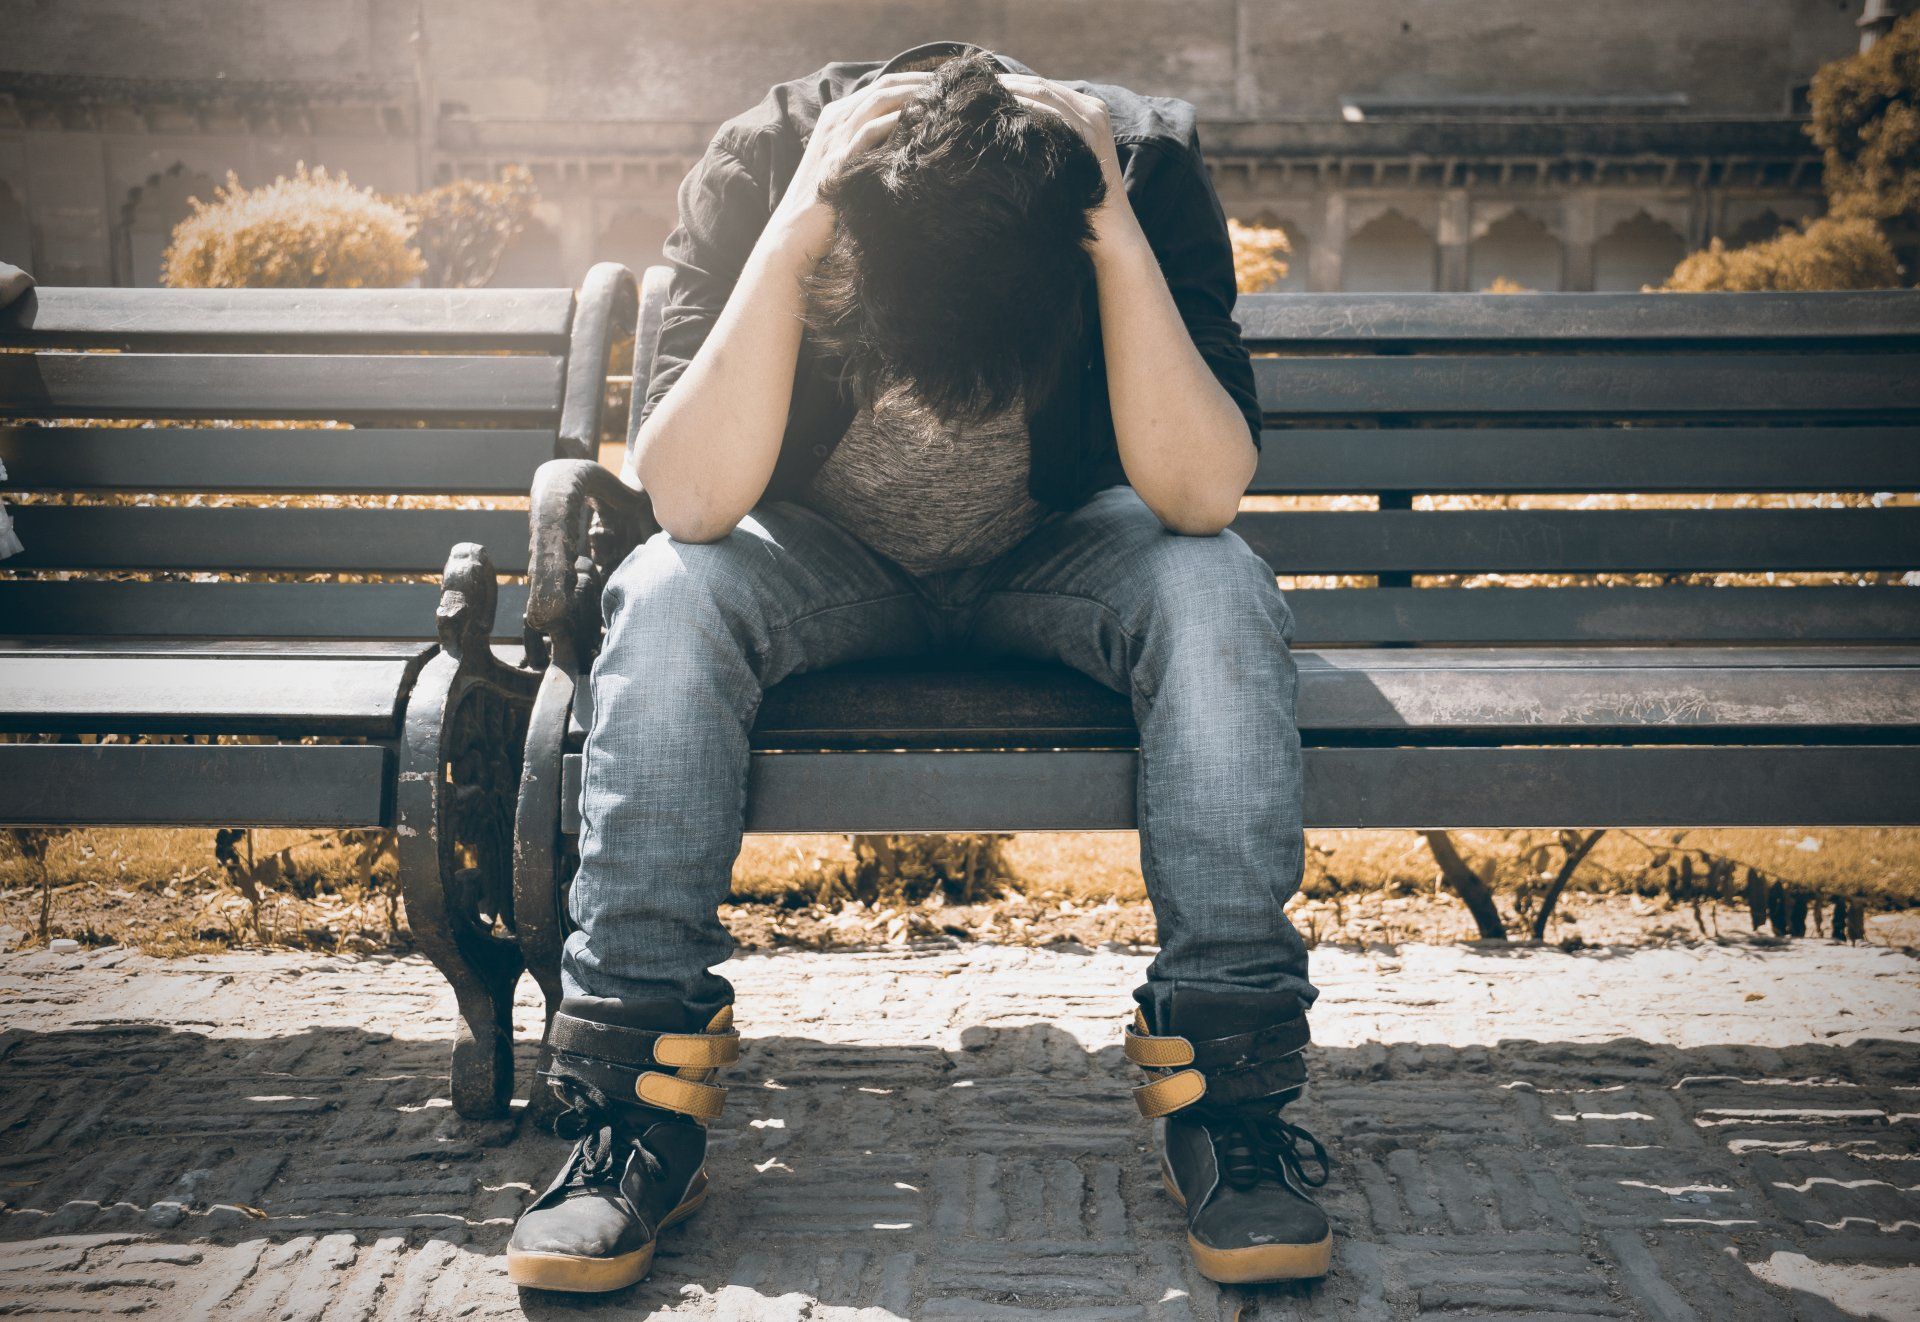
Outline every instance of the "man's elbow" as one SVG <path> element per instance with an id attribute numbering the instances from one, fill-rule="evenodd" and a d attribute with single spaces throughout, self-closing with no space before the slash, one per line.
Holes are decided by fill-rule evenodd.
<path id="1" fill-rule="evenodd" d="M 670 501 L 663 503 L 658 493 L 653 493 L 652 506 L 655 522 L 676 541 L 687 543 L 717 542 L 728 536 L 739 523 L 739 517 L 727 518 L 711 511 L 694 507 L 684 508 Z"/>

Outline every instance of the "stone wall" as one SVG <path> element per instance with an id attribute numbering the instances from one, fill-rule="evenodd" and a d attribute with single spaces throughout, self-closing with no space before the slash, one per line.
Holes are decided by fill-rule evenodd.
<path id="1" fill-rule="evenodd" d="M 675 186 L 717 122 L 757 100 L 769 85 L 836 59 L 878 59 L 937 36 L 969 39 L 1008 52 L 1047 76 L 1105 81 L 1193 100 L 1229 212 L 1286 225 L 1298 238 L 1294 288 L 1478 287 L 1494 274 L 1576 288 L 1635 281 L 1714 234 L 1753 235 L 1818 205 L 1817 162 L 1797 127 L 1806 83 L 1819 63 L 1856 48 L 1862 0 L 1375 0 L 1345 6 L 1307 0 L 303 0 L 0 0 L 0 254 L 60 283 L 151 282 L 169 226 L 230 170 L 259 183 L 305 159 L 387 191 L 521 161 L 533 167 L 543 195 L 540 223 L 510 258 L 503 281 L 572 281 L 593 259 L 651 262 L 673 221 Z"/>

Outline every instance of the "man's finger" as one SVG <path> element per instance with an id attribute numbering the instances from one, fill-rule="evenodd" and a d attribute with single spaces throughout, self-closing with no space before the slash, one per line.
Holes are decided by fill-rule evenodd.
<path id="1" fill-rule="evenodd" d="M 877 145 L 888 138 L 899 121 L 902 111 L 894 110 L 870 120 L 861 126 L 852 140 L 851 151 L 856 153 Z"/>

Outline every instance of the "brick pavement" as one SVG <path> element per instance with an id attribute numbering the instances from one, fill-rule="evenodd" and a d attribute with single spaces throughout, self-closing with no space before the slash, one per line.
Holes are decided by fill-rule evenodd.
<path id="1" fill-rule="evenodd" d="M 497 1258 L 514 1216 L 563 1151 L 557 1139 L 458 1122 L 444 1101 L 450 998 L 423 960 L 244 955 L 161 962 L 115 952 L 0 956 L 0 1313 L 334 1320 L 602 1314 L 609 1317 L 1031 1319 L 1400 1318 L 1465 1315 L 1651 1319 L 1920 1317 L 1920 961 L 1883 949 L 1803 943 L 1568 953 L 1444 947 L 1316 952 L 1315 1086 L 1302 1116 L 1337 1156 L 1326 1202 L 1341 1234 L 1334 1276 L 1322 1285 L 1220 1292 L 1188 1269 L 1117 1049 L 1119 1024 L 1145 959 L 1129 953 L 999 949 L 752 956 L 732 963 L 748 1045 L 714 1144 L 715 1199 L 690 1225 L 670 1232 L 651 1280 L 606 1301 L 517 1294 Z M 527 1060 L 538 1009 L 520 1006 Z"/>

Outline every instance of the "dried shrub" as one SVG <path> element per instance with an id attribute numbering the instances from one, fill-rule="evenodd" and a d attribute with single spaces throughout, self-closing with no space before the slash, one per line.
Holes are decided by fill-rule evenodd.
<path id="1" fill-rule="evenodd" d="M 1920 213 L 1920 12 L 1902 17 L 1870 50 L 1826 64 L 1815 74 L 1810 91 L 1812 118 L 1807 132 L 1824 153 L 1824 182 L 1834 214 L 1887 221 Z"/>
<path id="2" fill-rule="evenodd" d="M 1890 243 L 1871 219 L 1828 217 L 1812 221 L 1801 229 L 1789 230 L 1772 239 L 1736 249 L 1727 249 L 1719 239 L 1683 260 L 1663 287 L 1667 291 L 1694 292 L 1845 290 L 1889 288 L 1899 285 L 1899 266 Z"/>
<path id="3" fill-rule="evenodd" d="M 426 264 L 422 282 L 431 287 L 474 288 L 490 283 L 507 248 L 526 226 L 537 198 L 531 173 L 524 166 L 507 166 L 496 180 L 458 180 L 397 201 L 415 225 L 414 244 Z"/>
<path id="4" fill-rule="evenodd" d="M 301 164 L 292 178 L 282 177 L 263 187 L 247 190 L 232 173 L 211 202 L 194 199 L 192 213 L 176 227 L 163 261 L 163 281 L 174 288 L 350 288 L 403 286 L 417 279 L 426 265 L 409 244 L 413 225 L 404 211 L 367 190 L 354 189 L 345 177 Z"/>
<path id="5" fill-rule="evenodd" d="M 1288 274 L 1289 264 L 1284 258 L 1291 252 L 1290 243 L 1283 229 L 1246 224 L 1229 218 L 1228 227 L 1232 247 L 1237 290 L 1243 293 L 1264 292 Z"/>
<path id="6" fill-rule="evenodd" d="M 851 877 L 853 897 L 870 903 L 883 900 L 919 902 L 937 890 L 951 903 L 969 903 L 998 896 L 1013 871 L 1004 853 L 1007 835 L 898 835 L 870 834 L 853 836 L 854 864 Z"/>

